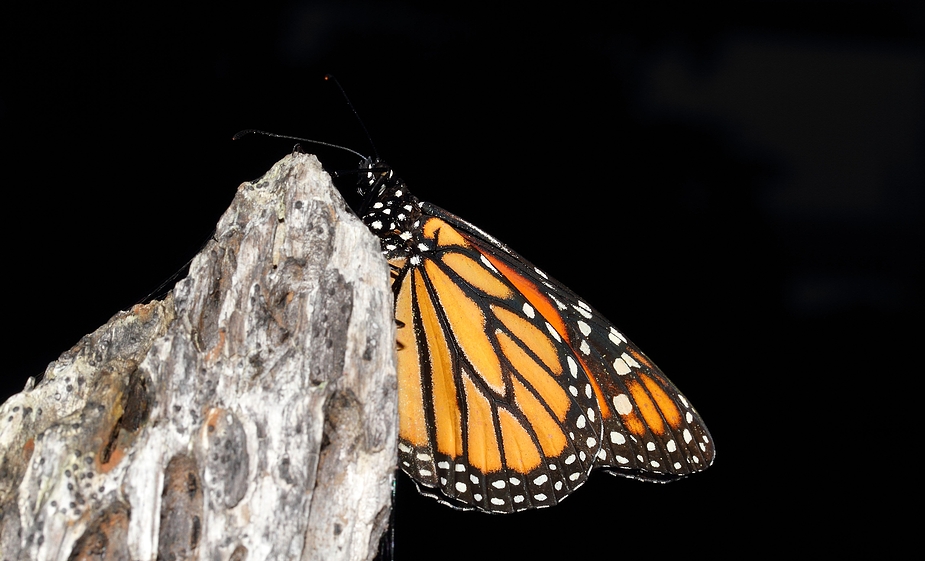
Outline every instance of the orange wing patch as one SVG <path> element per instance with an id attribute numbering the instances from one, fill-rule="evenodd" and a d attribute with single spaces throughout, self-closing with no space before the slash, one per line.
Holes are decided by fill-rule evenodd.
<path id="1" fill-rule="evenodd" d="M 501 455 L 498 439 L 493 422 L 492 407 L 488 400 L 475 386 L 469 376 L 463 374 L 463 385 L 465 393 L 467 406 L 467 413 L 468 459 L 471 466 L 483 473 L 495 472 L 502 468 Z"/>
<path id="2" fill-rule="evenodd" d="M 418 342 L 414 332 L 414 326 L 411 291 L 413 282 L 405 282 L 401 286 L 396 298 L 395 315 L 400 326 L 397 330 L 397 365 L 399 412 L 399 436 L 413 445 L 421 447 L 428 444 L 428 439 L 424 408 L 424 403 Z M 416 274 L 412 270 L 410 275 Z"/>
<path id="3" fill-rule="evenodd" d="M 507 466 L 522 474 L 527 474 L 540 465 L 541 459 L 540 453 L 526 429 L 507 409 L 499 409 L 498 414 L 501 428 L 505 462 Z"/>
<path id="4" fill-rule="evenodd" d="M 440 304 L 449 323 L 456 341 L 466 357 L 486 384 L 499 394 L 504 395 L 505 391 L 500 362 L 485 330 L 486 318 L 481 308 L 460 289 L 435 262 L 428 259 L 425 263 L 425 270 L 433 286 Z"/>
<path id="5" fill-rule="evenodd" d="M 639 377 L 657 405 L 660 412 L 670 426 L 676 429 L 681 425 L 681 414 L 677 407 L 671 398 L 657 382 L 645 374 L 640 374 Z"/>
<path id="6" fill-rule="evenodd" d="M 437 312 L 420 275 L 414 273 L 412 281 L 414 285 L 416 300 L 423 326 L 429 356 L 431 391 L 431 398 L 433 409 L 437 451 L 452 457 L 462 456 L 462 440 L 461 415 L 457 401 L 455 379 L 452 359 L 450 355 L 450 344 L 437 316 Z"/>

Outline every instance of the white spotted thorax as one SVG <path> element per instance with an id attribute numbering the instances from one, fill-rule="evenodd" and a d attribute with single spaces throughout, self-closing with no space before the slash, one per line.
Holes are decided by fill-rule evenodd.
<path id="1" fill-rule="evenodd" d="M 420 241 L 419 231 L 421 226 L 421 203 L 406 187 L 403 181 L 395 176 L 391 168 L 377 160 L 365 160 L 360 168 L 369 170 L 361 180 L 360 194 L 368 199 L 361 211 L 363 221 L 371 231 L 379 237 L 384 255 L 390 260 L 410 257 L 414 254 L 428 249 L 427 245 Z"/>
<path id="2" fill-rule="evenodd" d="M 391 266 L 397 332 L 399 419 L 398 457 L 401 468 L 414 480 L 421 492 L 454 507 L 501 513 L 554 506 L 583 484 L 594 466 L 616 475 L 653 482 L 672 481 L 707 468 L 716 456 L 712 440 L 698 413 L 670 381 L 632 342 L 582 299 L 484 231 L 435 205 L 419 201 L 383 161 L 364 159 L 360 167 L 361 218 L 380 240 L 382 251 Z"/>

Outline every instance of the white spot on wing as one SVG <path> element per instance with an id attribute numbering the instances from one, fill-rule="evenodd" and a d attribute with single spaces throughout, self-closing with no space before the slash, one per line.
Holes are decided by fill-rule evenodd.
<path id="1" fill-rule="evenodd" d="M 546 327 L 548 331 L 557 342 L 561 343 L 561 339 L 557 331 L 547 322 L 545 323 Z"/>
<path id="2" fill-rule="evenodd" d="M 626 394 L 619 394 L 614 396 L 612 400 L 615 408 L 618 414 L 623 415 L 629 414 L 632 410 L 632 403 Z"/>
<path id="3" fill-rule="evenodd" d="M 583 335 L 587 337 L 590 333 L 591 329 L 589 325 L 583 321 L 579 320 L 577 323 L 579 329 Z"/>
<path id="4" fill-rule="evenodd" d="M 628 354 L 624 352 L 620 357 L 631 367 L 636 368 L 640 368 L 640 364 Z"/>
<path id="5" fill-rule="evenodd" d="M 573 306 L 573 308 L 577 311 L 584 317 L 588 319 L 592 318 L 592 313 L 586 309 L 582 307 L 578 306 Z"/>
<path id="6" fill-rule="evenodd" d="M 631 372 L 631 370 L 624 360 L 621 358 L 616 358 L 613 363 L 614 370 L 620 375 L 625 375 Z"/>
<path id="7" fill-rule="evenodd" d="M 626 339 L 621 333 L 611 326 L 609 330 L 609 338 L 614 344 L 619 345 L 622 343 L 626 344 Z"/>

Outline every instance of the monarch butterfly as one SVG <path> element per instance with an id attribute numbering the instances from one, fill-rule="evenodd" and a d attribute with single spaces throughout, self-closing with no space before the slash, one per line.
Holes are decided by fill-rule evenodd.
<path id="1" fill-rule="evenodd" d="M 390 266 L 397 330 L 399 417 L 398 457 L 402 469 L 415 481 L 421 493 L 458 508 L 503 513 L 553 506 L 583 484 L 594 466 L 615 474 L 648 481 L 670 481 L 707 468 L 716 456 L 710 433 L 690 403 L 651 361 L 614 326 L 571 291 L 481 229 L 432 204 L 418 200 L 382 160 L 363 157 L 360 167 L 361 219 L 378 238 Z"/>

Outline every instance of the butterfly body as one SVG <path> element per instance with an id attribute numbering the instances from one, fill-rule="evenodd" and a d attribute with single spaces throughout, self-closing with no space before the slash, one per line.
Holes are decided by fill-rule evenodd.
<path id="1" fill-rule="evenodd" d="M 361 164 L 362 220 L 378 238 L 391 267 L 398 343 L 399 463 L 425 493 L 455 507 L 503 513 L 552 506 L 583 484 L 594 466 L 619 475 L 653 481 L 669 481 L 709 467 L 714 457 L 713 441 L 698 414 L 662 372 L 609 322 L 569 290 L 484 231 L 433 204 L 419 201 L 384 162 L 368 159 Z"/>

